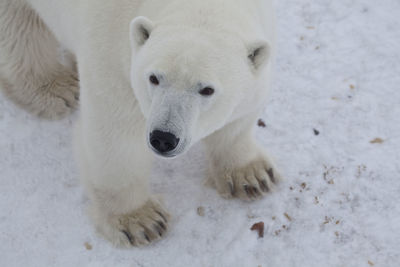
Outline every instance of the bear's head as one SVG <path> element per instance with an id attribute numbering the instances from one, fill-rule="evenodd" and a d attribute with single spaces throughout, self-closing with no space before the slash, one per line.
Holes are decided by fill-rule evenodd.
<path id="1" fill-rule="evenodd" d="M 158 26 L 145 17 L 138 17 L 132 21 L 130 29 L 132 54 L 131 83 L 136 97 L 147 122 L 147 137 L 150 148 L 159 155 L 166 157 L 174 157 L 188 150 L 191 145 L 237 119 L 255 110 L 265 98 L 265 90 L 258 89 L 263 77 L 262 72 L 266 68 L 271 48 L 266 40 L 257 40 L 247 43 L 233 33 L 215 30 L 206 30 L 198 28 L 181 26 Z"/>

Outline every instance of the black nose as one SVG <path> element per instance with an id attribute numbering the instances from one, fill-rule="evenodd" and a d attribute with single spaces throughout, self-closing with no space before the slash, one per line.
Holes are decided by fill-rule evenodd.
<path id="1" fill-rule="evenodd" d="M 151 133 L 150 134 L 150 142 L 153 148 L 155 148 L 158 152 L 163 153 L 169 152 L 173 150 L 177 147 L 178 144 L 180 139 L 178 138 L 174 135 L 170 133 L 157 130 L 156 130 Z"/>

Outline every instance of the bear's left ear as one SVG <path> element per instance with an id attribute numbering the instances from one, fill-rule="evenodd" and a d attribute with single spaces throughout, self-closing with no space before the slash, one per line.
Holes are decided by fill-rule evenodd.
<path id="1" fill-rule="evenodd" d="M 144 45 L 149 38 L 154 27 L 154 26 L 153 22 L 148 19 L 148 18 L 141 16 L 132 20 L 130 24 L 130 35 L 131 45 L 140 46 Z"/>
<path id="2" fill-rule="evenodd" d="M 269 43 L 266 41 L 258 41 L 248 46 L 248 58 L 252 66 L 255 70 L 258 70 L 264 66 L 268 61 L 270 57 L 271 49 Z"/>

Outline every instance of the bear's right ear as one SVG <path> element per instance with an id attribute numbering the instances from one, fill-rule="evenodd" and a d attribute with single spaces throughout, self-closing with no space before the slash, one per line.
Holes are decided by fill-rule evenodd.
<path id="1" fill-rule="evenodd" d="M 131 45 L 134 46 L 140 46 L 144 45 L 146 41 L 150 38 L 150 35 L 154 27 L 154 26 L 153 22 L 148 19 L 148 18 L 141 16 L 132 20 L 130 24 L 130 37 Z"/>
<path id="2" fill-rule="evenodd" d="M 250 61 L 253 68 L 257 71 L 267 63 L 270 57 L 271 49 L 269 43 L 266 41 L 258 41 L 248 46 L 248 58 Z"/>

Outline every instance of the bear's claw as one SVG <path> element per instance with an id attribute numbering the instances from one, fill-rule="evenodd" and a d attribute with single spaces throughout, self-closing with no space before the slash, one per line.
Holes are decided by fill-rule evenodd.
<path id="1" fill-rule="evenodd" d="M 134 238 L 130 233 L 129 231 L 124 230 L 120 231 L 126 236 L 129 242 L 133 247 L 134 245 Z"/>
<path id="2" fill-rule="evenodd" d="M 279 174 L 275 172 L 270 163 L 266 159 L 254 161 L 246 166 L 246 167 L 226 172 L 220 179 L 216 179 L 216 185 L 219 192 L 223 197 L 228 198 L 236 197 L 243 200 L 252 201 L 261 198 L 268 192 L 272 191 L 275 185 L 279 182 L 280 178 Z"/>
<path id="3" fill-rule="evenodd" d="M 102 231 L 100 227 L 99 231 L 108 239 L 116 245 L 120 247 L 127 247 L 147 245 L 163 237 L 168 229 L 167 223 L 169 216 L 167 212 L 155 201 L 149 200 L 144 206 L 130 213 L 121 215 L 114 215 L 111 221 L 112 223 L 107 225 L 109 230 Z"/>

